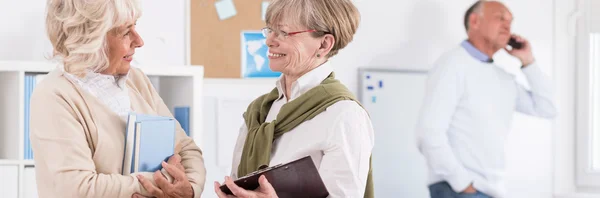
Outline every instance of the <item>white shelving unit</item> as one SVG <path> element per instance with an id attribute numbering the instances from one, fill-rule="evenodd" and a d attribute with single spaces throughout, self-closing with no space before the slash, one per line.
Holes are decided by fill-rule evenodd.
<path id="1" fill-rule="evenodd" d="M 234 148 L 237 138 L 239 130 L 243 123 L 243 119 L 242 115 L 251 101 L 260 96 L 271 91 L 275 86 L 276 78 L 235 79 L 213 79 L 205 78 L 203 88 L 203 113 L 204 117 L 203 124 L 203 136 L 204 142 L 203 155 L 205 164 L 207 171 L 205 186 L 202 198 L 218 198 L 213 189 L 213 181 L 223 182 L 224 176 L 230 175 Z"/>
<path id="2" fill-rule="evenodd" d="M 6 61 L 0 61 L 0 97 L 0 176 L 0 184 L 6 184 L 10 187 L 0 187 L 0 195 L 6 195 L 10 198 L 22 198 L 37 197 L 36 193 L 31 191 L 36 190 L 35 184 L 34 160 L 24 160 L 24 79 L 26 74 L 45 74 L 55 69 L 57 64 L 48 62 Z M 150 79 L 164 101 L 171 111 L 177 106 L 190 106 L 190 134 L 198 145 L 203 149 L 202 125 L 203 79 L 204 71 L 202 66 L 182 66 L 159 65 L 155 66 L 138 66 Z"/>

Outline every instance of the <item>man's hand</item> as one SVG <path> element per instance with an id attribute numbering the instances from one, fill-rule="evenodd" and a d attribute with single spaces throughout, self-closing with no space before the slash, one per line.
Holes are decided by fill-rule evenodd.
<path id="1" fill-rule="evenodd" d="M 269 183 L 264 175 L 259 176 L 259 188 L 253 191 L 249 191 L 242 188 L 236 185 L 233 180 L 229 177 L 225 177 L 225 184 L 231 191 L 234 195 L 228 195 L 220 190 L 220 185 L 218 182 L 214 182 L 214 187 L 217 194 L 219 198 L 231 198 L 235 197 L 246 198 L 278 198 L 277 194 L 271 184 Z"/>
<path id="2" fill-rule="evenodd" d="M 478 192 L 477 191 L 473 186 L 471 183 L 465 190 L 460 193 L 470 194 L 474 194 Z"/>
<path id="3" fill-rule="evenodd" d="M 182 166 L 178 166 L 164 162 L 161 164 L 174 179 L 171 185 L 159 170 L 154 173 L 154 178 L 158 186 L 159 187 L 154 186 L 150 181 L 146 181 L 142 176 L 138 176 L 138 179 L 146 189 L 149 192 L 154 196 L 158 198 L 190 198 L 194 196 L 194 192 L 190 183 L 184 171 Z M 176 154 L 171 158 L 180 155 Z"/>
<path id="4" fill-rule="evenodd" d="M 518 42 L 523 44 L 523 47 L 520 49 L 511 49 L 505 48 L 506 51 L 511 55 L 517 58 L 521 61 L 523 67 L 525 67 L 533 63 L 534 62 L 534 58 L 532 52 L 531 46 L 528 40 L 527 40 L 520 36 L 516 35 L 512 35 L 513 38 Z"/>

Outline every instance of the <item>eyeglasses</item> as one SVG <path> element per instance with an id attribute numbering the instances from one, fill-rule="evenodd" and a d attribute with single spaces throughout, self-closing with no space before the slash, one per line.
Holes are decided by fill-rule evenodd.
<path id="1" fill-rule="evenodd" d="M 313 32 L 320 32 L 317 30 L 313 30 L 315 29 L 309 30 L 300 31 L 294 32 L 286 32 L 279 30 L 274 30 L 268 27 L 266 27 L 262 29 L 262 33 L 265 38 L 266 38 L 272 33 L 274 33 L 276 37 L 282 40 L 284 40 L 290 36 L 292 36 L 300 33 Z M 325 32 L 323 33 L 327 33 L 329 32 Z"/>

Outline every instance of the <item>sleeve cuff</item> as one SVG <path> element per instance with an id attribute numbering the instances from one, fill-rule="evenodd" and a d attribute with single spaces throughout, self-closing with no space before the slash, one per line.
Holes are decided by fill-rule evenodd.
<path id="1" fill-rule="evenodd" d="M 200 198 L 201 196 L 202 190 L 203 192 L 203 187 L 200 186 L 195 184 L 192 184 L 192 190 L 193 188 L 194 196 L 192 197 L 196 198 Z"/>
<path id="2" fill-rule="evenodd" d="M 153 196 L 150 192 L 146 190 L 139 180 L 137 179 L 137 175 L 142 175 L 146 180 L 151 182 L 154 186 L 157 186 L 153 178 L 153 174 L 155 173 L 149 172 L 140 172 L 136 173 L 132 173 L 131 176 L 134 177 L 135 180 L 139 186 L 139 190 L 137 192 L 144 196 L 148 197 L 152 197 Z"/>
<path id="3" fill-rule="evenodd" d="M 463 169 L 458 173 L 453 175 L 446 178 L 446 180 L 452 188 L 454 191 L 458 193 L 464 191 L 468 186 L 472 184 L 473 180 L 468 176 L 468 172 Z"/>
<path id="4" fill-rule="evenodd" d="M 527 73 L 536 72 L 534 71 L 539 70 L 539 68 L 536 63 L 535 61 L 534 63 L 532 63 L 528 65 L 524 66 L 521 68 L 522 72 L 526 74 L 527 75 L 529 74 Z"/>

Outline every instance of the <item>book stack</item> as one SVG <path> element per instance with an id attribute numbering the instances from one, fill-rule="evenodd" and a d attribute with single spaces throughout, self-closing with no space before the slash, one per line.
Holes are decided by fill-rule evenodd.
<path id="1" fill-rule="evenodd" d="M 29 127 L 30 119 L 30 106 L 31 96 L 36 85 L 38 83 L 47 75 L 41 74 L 27 73 L 25 74 L 24 83 L 24 154 L 23 159 L 28 160 L 33 159 L 33 152 L 31 148 L 31 144 L 29 136 L 30 134 L 30 125 Z"/>
<path id="2" fill-rule="evenodd" d="M 122 175 L 128 175 L 137 172 L 154 172 L 162 169 L 161 163 L 168 160 L 169 157 L 173 155 L 175 147 L 176 122 L 174 118 L 159 116 L 131 113 L 128 117 L 125 142 L 125 149 L 123 159 Z"/>

